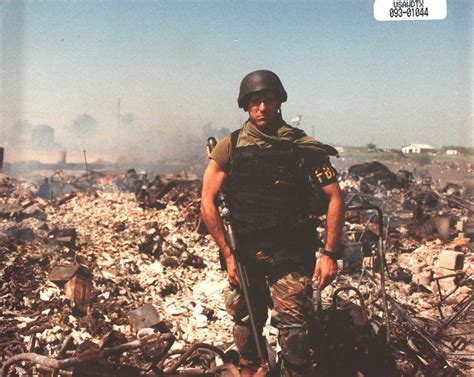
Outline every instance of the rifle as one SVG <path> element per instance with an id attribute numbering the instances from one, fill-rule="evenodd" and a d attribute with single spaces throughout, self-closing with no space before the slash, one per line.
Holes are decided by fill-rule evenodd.
<path id="1" fill-rule="evenodd" d="M 228 204 L 226 195 L 222 190 L 217 194 L 218 211 L 223 227 L 225 237 L 235 259 L 237 274 L 239 280 L 240 286 L 245 302 L 251 327 L 253 337 L 255 342 L 258 355 L 262 363 L 262 367 L 266 370 L 268 369 L 268 364 L 267 359 L 264 353 L 261 338 L 258 333 L 254 314 L 250 297 L 250 285 L 245 265 L 242 263 L 239 252 L 237 238 L 231 220 L 231 211 Z M 215 137 L 209 137 L 207 140 L 207 147 L 208 157 L 217 143 Z"/>

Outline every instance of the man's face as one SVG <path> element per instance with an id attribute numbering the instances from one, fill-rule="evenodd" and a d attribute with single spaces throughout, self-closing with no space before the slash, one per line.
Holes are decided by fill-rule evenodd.
<path id="1" fill-rule="evenodd" d="M 263 91 L 252 95 L 249 99 L 247 110 L 249 114 L 249 118 L 252 123 L 259 127 L 265 127 L 273 123 L 277 119 L 278 113 L 281 103 L 278 99 L 276 95 L 271 91 Z"/>

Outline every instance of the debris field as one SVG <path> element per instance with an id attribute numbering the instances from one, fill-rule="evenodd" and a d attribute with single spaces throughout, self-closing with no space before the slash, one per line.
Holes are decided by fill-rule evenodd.
<path id="1" fill-rule="evenodd" d="M 69 176 L 60 171 L 39 182 L 30 183 L 0 172 L 0 361 L 2 376 L 51 375 L 95 376 L 174 375 L 240 375 L 232 363 L 232 322 L 225 310 L 221 292 L 228 282 L 220 266 L 217 246 L 200 221 L 200 179 L 187 173 L 159 175 L 149 182 L 147 175 L 130 170 L 102 172 L 89 171 L 79 177 Z M 394 173 L 378 161 L 352 166 L 341 174 L 340 180 L 347 206 L 338 276 L 331 286 L 315 294 L 315 358 L 320 375 L 370 375 L 417 376 L 468 375 L 473 366 L 473 246 L 474 225 L 471 219 L 474 193 L 471 186 L 451 183 L 439 187 L 427 176 L 420 177 L 404 170 Z M 270 345 L 275 350 L 276 330 L 267 325 L 265 332 Z M 323 218 L 313 218 L 316 231 L 324 235 Z"/>

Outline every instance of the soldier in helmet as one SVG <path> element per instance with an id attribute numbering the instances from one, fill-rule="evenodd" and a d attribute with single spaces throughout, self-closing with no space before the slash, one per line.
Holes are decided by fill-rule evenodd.
<path id="1" fill-rule="evenodd" d="M 252 307 L 260 334 L 267 319 L 268 308 L 271 308 L 271 324 L 279 329 L 278 339 L 282 352 L 282 376 L 311 376 L 313 372 L 311 363 L 308 336 L 309 319 L 312 313 L 312 279 L 317 280 L 320 288 L 324 288 L 334 279 L 337 269 L 335 252 L 339 244 L 343 221 L 344 205 L 335 170 L 329 162 L 329 155 L 338 155 L 334 148 L 323 144 L 308 136 L 301 130 L 290 126 L 283 121 L 280 107 L 287 99 L 287 94 L 278 76 L 271 71 L 260 70 L 247 74 L 241 82 L 238 100 L 238 106 L 248 113 L 248 119 L 241 128 L 219 142 L 213 150 L 208 166 L 204 174 L 201 207 L 202 216 L 209 230 L 219 247 L 226 264 L 229 286 L 224 295 L 227 311 L 232 315 L 234 322 L 234 339 L 241 356 L 242 375 L 251 375 L 258 367 L 259 363 L 244 301 L 240 291 L 234 258 L 225 238 L 215 202 L 216 195 L 221 190 L 225 190 L 229 199 L 234 227 L 237 231 L 241 259 L 246 266 L 253 297 Z M 316 265 L 315 254 L 317 246 L 314 224 L 309 221 L 308 201 L 315 184 L 328 200 L 326 221 L 327 227 L 322 255 Z"/>

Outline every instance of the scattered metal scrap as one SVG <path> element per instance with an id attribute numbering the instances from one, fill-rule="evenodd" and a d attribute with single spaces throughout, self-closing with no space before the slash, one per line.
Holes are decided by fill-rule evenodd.
<path id="1" fill-rule="evenodd" d="M 34 336 L 28 353 L 22 343 L 18 340 L 8 341 L 0 344 L 6 347 L 19 346 L 21 353 L 12 355 L 2 364 L 1 377 L 7 377 L 24 362 L 33 364 L 34 372 L 46 376 L 67 375 L 84 377 L 89 376 L 199 376 L 240 376 L 237 367 L 230 363 L 232 356 L 232 352 L 228 355 L 218 347 L 204 343 L 197 343 L 187 348 L 171 350 L 176 338 L 169 330 L 151 304 L 147 304 L 129 313 L 129 319 L 132 326 L 137 332 L 138 339 L 124 343 L 124 335 L 113 331 L 107 334 L 98 344 L 88 341 L 82 342 L 74 349 L 75 339 L 71 334 L 64 339 L 56 357 L 36 353 L 32 352 L 35 347 Z M 62 281 L 76 277 L 78 273 L 85 273 L 81 266 L 56 266 L 49 277 L 55 281 Z M 27 332 L 33 334 L 43 331 L 51 325 L 33 327 Z M 124 354 L 128 354 L 127 359 L 131 356 L 135 359 L 134 365 L 120 360 Z"/>
<path id="2" fill-rule="evenodd" d="M 347 204 L 345 241 L 344 270 L 359 282 L 358 286 L 368 301 L 367 305 L 372 325 L 381 321 L 378 313 L 389 313 L 390 333 L 390 346 L 395 357 L 398 369 L 404 375 L 461 375 L 472 367 L 473 358 L 467 357 L 467 350 L 473 351 L 472 336 L 472 325 L 472 284 L 473 264 L 462 264 L 463 257 L 472 260 L 470 244 L 473 236 L 467 232 L 467 219 L 471 216 L 474 202 L 472 192 L 459 185 L 449 185 L 438 191 L 434 189 L 432 180 L 426 176 L 421 180 L 407 174 L 391 174 L 381 163 L 369 163 L 352 167 L 347 175 L 343 173 L 341 185 L 345 190 Z M 380 301 L 380 295 L 375 293 L 380 289 L 384 269 L 388 272 L 387 308 Z M 385 213 L 376 216 L 351 210 L 351 206 L 362 206 L 377 205 Z M 371 260 L 381 248 L 388 252 L 388 261 L 379 257 L 384 266 Z M 423 298 L 424 313 L 420 316 L 413 309 L 417 306 L 414 294 Z M 424 246 L 427 241 L 436 243 L 435 252 L 428 253 L 429 249 Z M 398 293 L 401 286 L 405 291 L 404 296 Z M 405 304 L 409 300 L 414 306 Z"/>
<path id="3" fill-rule="evenodd" d="M 228 346 L 230 323 L 219 307 L 222 277 L 216 267 L 218 261 L 209 238 L 194 233 L 199 217 L 199 181 L 183 175 L 157 176 L 150 183 L 144 173 L 134 171 L 98 172 L 88 169 L 82 177 L 69 177 L 58 171 L 49 178 L 42 199 L 35 187 L 0 174 L 0 223 L 6 227 L 0 230 L 0 303 L 5 311 L 0 318 L 0 357 L 3 363 L 2 373 L 26 374 L 31 366 L 21 366 L 25 362 L 33 364 L 38 375 L 124 376 L 145 375 L 238 375 L 237 369 L 229 363 L 231 356 L 221 351 Z M 461 375 L 472 367 L 473 264 L 471 244 L 474 227 L 468 220 L 472 214 L 472 191 L 454 184 L 437 191 L 428 177 L 420 178 L 407 171 L 394 174 L 378 162 L 352 170 L 352 175 L 343 174 L 343 185 L 347 202 L 344 267 L 335 285 L 344 289 L 328 288 L 324 290 L 314 337 L 318 372 L 325 376 L 357 371 L 368 376 L 391 375 Z M 160 313 L 150 304 L 131 311 L 137 303 L 154 302 Z M 326 360 L 340 360 L 343 354 L 345 362 L 335 362 L 336 372 Z M 97 343 L 81 338 L 82 332 L 101 342 Z M 196 287 L 211 276 L 200 292 Z M 163 319 L 175 316 L 175 324 Z"/>
<path id="4" fill-rule="evenodd" d="M 101 347 L 97 344 L 90 343 L 79 345 L 76 350 L 61 350 L 57 357 L 51 357 L 29 352 L 13 356 L 4 363 L 1 373 L 1 377 L 8 377 L 10 371 L 15 365 L 25 362 L 38 365 L 38 373 L 47 372 L 51 375 L 94 376 L 171 376 L 223 376 L 236 377 L 241 376 L 236 366 L 226 362 L 226 354 L 218 348 L 208 344 L 200 343 L 194 345 L 188 349 L 169 352 L 176 338 L 170 333 L 161 333 L 157 332 L 140 338 L 136 340 L 111 347 Z M 146 360 L 147 364 L 141 368 L 106 360 L 110 358 L 118 357 L 127 352 L 132 352 L 137 350 L 141 351 L 141 356 Z M 220 365 L 216 365 L 216 358 L 220 358 Z M 193 367 L 188 364 L 199 365 L 199 367 Z M 66 348 L 71 342 L 65 342 Z M 105 339 L 101 343 L 105 343 Z"/>

